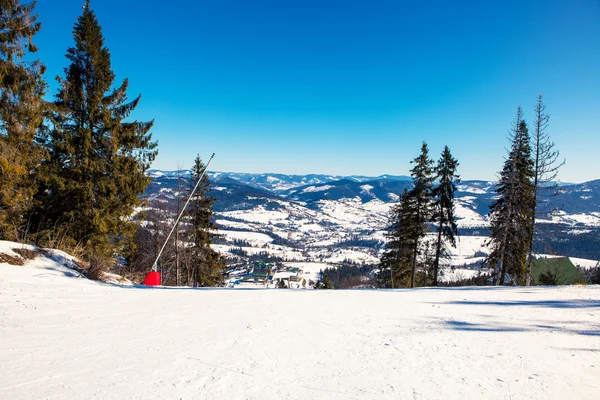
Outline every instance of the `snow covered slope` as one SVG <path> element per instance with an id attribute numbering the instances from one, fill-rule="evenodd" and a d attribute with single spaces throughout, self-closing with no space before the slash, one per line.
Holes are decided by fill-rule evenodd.
<path id="1" fill-rule="evenodd" d="M 81 262 L 76 258 L 60 250 L 41 248 L 32 245 L 0 240 L 0 263 L 21 267 L 23 273 L 29 274 L 32 268 L 37 271 L 38 276 L 45 276 L 49 274 L 58 273 L 70 277 L 76 277 L 85 280 L 89 280 L 84 274 L 85 271 L 81 268 Z M 112 273 L 104 272 L 102 278 L 103 282 L 125 285 L 132 285 L 131 281 L 119 275 Z"/>
<path id="2" fill-rule="evenodd" d="M 445 289 L 331 291 L 187 289 L 124 287 L 67 276 L 50 262 L 46 265 L 0 266 L 0 398 L 5 399 L 331 399 L 596 399 L 600 390 L 600 287 L 522 288 L 467 288 Z"/>

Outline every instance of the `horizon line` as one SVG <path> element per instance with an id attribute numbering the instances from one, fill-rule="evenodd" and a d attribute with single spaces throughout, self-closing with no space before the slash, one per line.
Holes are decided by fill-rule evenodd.
<path id="1" fill-rule="evenodd" d="M 321 173 L 307 173 L 301 174 L 295 173 L 295 174 L 279 172 L 252 172 L 230 171 L 223 171 L 209 170 L 208 173 L 238 174 L 259 175 L 278 175 L 295 176 L 322 175 L 340 178 L 356 177 L 371 178 L 380 178 L 386 176 L 408 178 L 412 179 L 411 175 L 402 175 L 388 174 L 386 173 L 378 175 L 368 175 L 350 174 L 352 175 Z M 557 180 L 556 183 L 566 185 L 581 184 L 600 180 L 600 177 L 589 180 L 579 181 L 563 181 Z M 192 171 L 190 168 L 180 169 L 165 169 L 151 168 L 146 171 L 146 173 L 153 171 L 164 172 Z M 476 178 L 474 179 L 465 179 L 458 182 L 470 181 L 495 182 L 499 179 L 484 179 Z"/>

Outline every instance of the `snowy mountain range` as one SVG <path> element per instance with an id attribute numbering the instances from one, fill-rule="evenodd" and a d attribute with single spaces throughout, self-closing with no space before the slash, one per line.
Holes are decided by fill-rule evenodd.
<path id="1" fill-rule="evenodd" d="M 313 261 L 333 264 L 349 260 L 359 263 L 375 264 L 378 260 L 391 207 L 398 199 L 404 189 L 412 186 L 410 177 L 386 175 L 376 177 L 360 176 L 336 176 L 321 174 L 299 175 L 213 172 L 209 173 L 212 189 L 211 196 L 215 197 L 215 221 L 224 238 L 216 247 L 225 253 L 246 256 L 261 254 L 284 260 Z M 539 217 L 540 234 L 536 243 L 539 252 L 594 259 L 600 259 L 600 179 L 579 184 L 561 185 L 558 195 L 545 198 L 542 208 L 553 212 Z M 457 249 L 450 249 L 454 256 L 452 263 L 458 265 L 479 263 L 487 252 L 486 245 L 489 206 L 495 197 L 495 183 L 491 181 L 469 180 L 458 184 L 456 196 L 456 213 L 462 240 Z M 156 199 L 173 205 L 178 194 L 178 176 L 182 174 L 184 183 L 189 182 L 190 171 L 165 171 L 151 170 L 152 183 L 145 194 L 152 204 Z"/>

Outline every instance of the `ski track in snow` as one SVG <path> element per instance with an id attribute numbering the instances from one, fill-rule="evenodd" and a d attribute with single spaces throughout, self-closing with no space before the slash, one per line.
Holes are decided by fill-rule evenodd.
<path id="1" fill-rule="evenodd" d="M 600 287 L 521 288 L 477 288 L 337 291 L 190 289 L 126 287 L 65 276 L 69 270 L 50 260 L 35 260 L 23 266 L 0 265 L 0 398 L 5 399 L 199 399 L 596 399 L 600 388 Z"/>

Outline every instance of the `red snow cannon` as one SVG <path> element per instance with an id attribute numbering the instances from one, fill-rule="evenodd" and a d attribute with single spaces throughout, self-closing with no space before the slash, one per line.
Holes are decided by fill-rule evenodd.
<path id="1" fill-rule="evenodd" d="M 147 274 L 144 281 L 144 285 L 149 286 L 160 286 L 161 284 L 161 276 L 159 272 L 152 271 Z"/>

